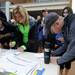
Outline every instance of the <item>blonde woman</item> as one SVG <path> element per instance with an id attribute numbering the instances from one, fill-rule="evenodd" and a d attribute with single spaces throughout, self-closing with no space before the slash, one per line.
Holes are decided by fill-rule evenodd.
<path id="1" fill-rule="evenodd" d="M 17 23 L 17 28 L 21 34 L 22 35 L 22 39 L 21 40 L 20 45 L 17 50 L 22 51 L 23 51 L 27 49 L 28 37 L 30 28 L 29 21 L 29 16 L 27 10 L 25 9 L 21 6 L 18 6 L 14 9 L 13 10 L 12 15 L 14 19 Z"/>

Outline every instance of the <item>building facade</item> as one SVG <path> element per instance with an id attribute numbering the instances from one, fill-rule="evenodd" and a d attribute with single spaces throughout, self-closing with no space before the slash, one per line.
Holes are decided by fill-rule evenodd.
<path id="1" fill-rule="evenodd" d="M 46 8 L 50 11 L 58 11 L 56 12 L 61 13 L 61 11 L 64 7 L 69 6 L 71 5 L 71 1 L 73 0 L 0 0 L 0 9 L 1 9 L 6 13 L 7 19 L 9 17 L 10 13 L 14 7 L 16 7 L 18 5 L 25 7 L 29 12 L 30 15 L 34 16 L 39 14 L 41 10 L 45 9 Z M 36 12 L 35 13 L 35 14 L 32 13 Z"/>

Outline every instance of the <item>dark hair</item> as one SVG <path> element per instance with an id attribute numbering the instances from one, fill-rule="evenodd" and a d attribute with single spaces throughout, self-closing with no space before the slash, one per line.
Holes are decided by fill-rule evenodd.
<path id="1" fill-rule="evenodd" d="M 45 9 L 40 12 L 44 13 L 42 12 L 49 12 L 47 11 L 49 10 Z"/>
<path id="2" fill-rule="evenodd" d="M 0 20 L 4 21 L 8 21 L 7 20 L 6 16 L 4 12 L 0 10 Z"/>
<path id="3" fill-rule="evenodd" d="M 65 7 L 63 10 L 62 14 L 63 18 L 65 16 L 63 14 L 65 9 L 69 11 L 66 13 L 70 14 L 73 14 L 73 12 L 72 8 L 68 7 Z"/>

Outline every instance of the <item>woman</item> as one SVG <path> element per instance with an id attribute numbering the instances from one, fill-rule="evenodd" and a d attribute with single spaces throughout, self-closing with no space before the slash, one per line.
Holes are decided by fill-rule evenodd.
<path id="1" fill-rule="evenodd" d="M 67 15 L 73 14 L 72 8 L 68 7 L 66 7 L 63 9 L 62 16 L 64 17 L 69 16 Z"/>
<path id="2" fill-rule="evenodd" d="M 74 59 L 75 61 L 75 14 L 67 15 L 64 20 L 61 16 L 54 12 L 53 12 L 49 13 L 49 15 L 45 18 L 45 22 L 46 26 L 45 25 L 47 32 L 46 31 L 47 34 L 51 33 L 55 33 L 59 31 L 59 30 L 62 31 L 63 30 L 64 44 L 59 48 L 55 50 L 52 54 L 56 56 L 60 55 L 61 54 L 63 55 L 58 59 L 53 59 L 53 61 L 59 65 L 60 65 L 60 67 L 61 75 L 63 75 L 63 70 L 65 67 L 66 69 L 65 70 L 65 74 L 64 75 L 68 75 L 69 71 L 71 67 L 71 63 Z"/>
<path id="3" fill-rule="evenodd" d="M 29 16 L 27 10 L 20 6 L 18 6 L 14 9 L 13 10 L 13 14 L 12 12 L 14 20 L 17 22 L 17 28 L 19 32 L 20 30 L 21 35 L 22 35 L 20 44 L 18 48 L 19 51 L 23 51 L 27 49 L 28 37 L 30 28 L 29 21 Z"/>

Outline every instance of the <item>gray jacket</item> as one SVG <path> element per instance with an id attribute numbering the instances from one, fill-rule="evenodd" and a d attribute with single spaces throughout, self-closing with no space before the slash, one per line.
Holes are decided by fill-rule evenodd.
<path id="1" fill-rule="evenodd" d="M 65 63 L 71 61 L 75 59 L 75 15 L 72 14 L 72 15 L 71 15 L 65 19 L 65 20 L 66 23 L 65 23 L 66 27 L 64 27 L 64 39 L 65 39 L 65 42 L 64 45 L 59 48 L 60 48 L 55 51 L 55 55 L 58 55 L 62 53 L 65 52 L 64 54 L 61 56 L 61 58 L 58 59 L 57 63 L 60 65 Z M 66 52 L 65 51 L 66 51 Z"/>

